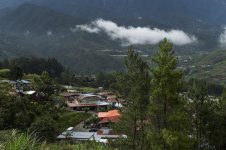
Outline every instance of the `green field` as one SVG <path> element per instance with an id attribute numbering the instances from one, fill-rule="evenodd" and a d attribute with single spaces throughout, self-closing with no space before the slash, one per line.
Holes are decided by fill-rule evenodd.
<path id="1" fill-rule="evenodd" d="M 195 57 L 193 61 L 191 63 L 192 66 L 194 66 L 196 67 L 192 69 L 192 76 L 204 79 L 206 79 L 211 82 L 224 83 L 226 83 L 226 51 L 222 50 L 217 50 L 219 51 L 215 51 L 208 54 L 202 55 Z"/>
<path id="2" fill-rule="evenodd" d="M 69 127 L 73 127 L 80 123 L 81 122 L 89 118 L 90 116 L 91 118 L 91 114 L 87 113 L 79 112 L 67 112 L 69 113 L 64 113 L 60 115 L 59 119 L 57 119 L 57 121 L 58 127 L 60 131 L 61 132 L 65 130 Z"/>
<path id="3" fill-rule="evenodd" d="M 71 88 L 70 89 L 70 90 L 74 90 L 85 93 L 94 93 L 98 91 L 98 89 L 90 87 L 73 87 Z"/>
<path id="4" fill-rule="evenodd" d="M 7 78 L 9 76 L 10 70 L 8 69 L 0 69 L 0 79 Z"/>

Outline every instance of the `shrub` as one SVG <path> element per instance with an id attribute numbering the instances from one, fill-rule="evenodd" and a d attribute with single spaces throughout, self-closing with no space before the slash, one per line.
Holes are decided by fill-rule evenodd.
<path id="1" fill-rule="evenodd" d="M 13 130 L 13 131 L 10 136 L 7 140 L 6 142 L 1 145 L 0 144 L 0 148 L 8 150 L 36 150 L 40 149 L 41 150 L 44 145 L 44 144 L 39 143 L 39 140 L 35 134 L 33 133 L 30 134 L 26 133 L 19 134 L 16 130 Z"/>
<path id="2" fill-rule="evenodd" d="M 46 140 L 50 142 L 53 142 L 55 140 L 56 136 L 56 129 L 55 124 L 57 123 L 53 120 L 49 118 L 42 118 L 38 120 L 31 124 L 31 127 L 28 129 L 32 132 L 34 132 L 38 135 L 36 136 L 39 136 L 41 140 Z"/>

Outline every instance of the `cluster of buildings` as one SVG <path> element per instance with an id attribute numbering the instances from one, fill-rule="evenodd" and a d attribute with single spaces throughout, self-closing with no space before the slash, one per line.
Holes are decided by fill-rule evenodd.
<path id="1" fill-rule="evenodd" d="M 110 124 L 112 123 L 114 124 L 119 122 L 121 116 L 119 111 L 117 110 L 110 110 L 112 111 L 104 112 L 100 112 L 98 113 L 98 117 L 100 121 L 97 123 L 99 128 L 94 132 L 94 131 L 81 132 L 74 130 L 74 128 L 73 127 L 69 127 L 67 130 L 60 134 L 57 138 L 58 139 L 61 141 L 68 141 L 68 140 L 72 142 L 91 141 L 97 141 L 95 142 L 105 143 L 105 144 L 109 142 L 109 140 L 113 141 L 119 138 L 127 138 L 127 136 L 122 134 L 117 133 L 110 129 Z"/>
<path id="2" fill-rule="evenodd" d="M 37 92 L 33 90 L 32 89 L 31 82 L 27 80 L 15 80 L 17 81 L 9 80 L 1 80 L 0 83 L 6 83 L 10 85 L 11 85 L 11 86 L 15 91 L 15 93 L 22 95 L 33 95 L 37 94 Z"/>
<path id="3" fill-rule="evenodd" d="M 106 107 L 111 106 L 114 108 L 121 108 L 122 106 L 123 101 L 118 99 L 117 98 L 116 96 L 110 93 L 106 92 L 95 94 L 84 94 L 76 92 L 64 92 L 66 93 L 62 93 L 59 95 L 65 98 L 65 101 L 68 107 L 73 110 L 85 110 L 87 109 L 92 110 L 96 110 L 99 108 L 108 108 Z"/>
<path id="4" fill-rule="evenodd" d="M 124 135 L 114 132 L 111 128 L 111 124 L 115 124 L 119 122 L 120 120 L 121 115 L 119 109 L 123 107 L 124 101 L 119 99 L 113 94 L 109 92 L 103 92 L 95 94 L 85 94 L 77 92 L 65 92 L 60 94 L 60 96 L 64 97 L 66 103 L 68 107 L 72 110 L 78 111 L 83 110 L 87 110 L 87 109 L 97 116 L 98 122 L 92 123 L 91 122 L 92 126 L 89 130 L 84 130 L 87 132 L 82 132 L 77 130 L 73 127 L 69 127 L 67 130 L 60 134 L 57 138 L 61 141 L 69 141 L 73 142 L 90 141 L 94 141 L 103 143 L 107 143 L 111 140 L 112 141 L 119 138 L 126 138 L 126 135 Z M 97 108 L 107 108 L 103 110 L 108 110 L 107 109 L 109 105 L 110 107 L 114 109 L 106 112 L 98 112 L 98 110 L 102 110 Z"/>
<path id="5" fill-rule="evenodd" d="M 127 136 L 122 134 L 118 134 L 116 133 L 112 130 L 108 128 L 104 128 L 100 129 L 96 132 L 77 132 L 71 127 L 57 137 L 61 142 L 70 140 L 71 142 L 75 142 L 90 141 L 94 141 L 107 144 L 108 142 L 113 141 L 120 138 L 127 138 Z"/>
<path id="6" fill-rule="evenodd" d="M 124 101 L 116 97 L 113 93 L 109 92 L 92 93 L 86 94 L 74 91 L 69 91 L 59 94 L 64 98 L 66 105 L 67 103 L 68 108 L 74 111 L 80 111 L 89 110 L 93 114 L 95 114 L 98 121 L 92 124 L 92 126 L 88 127 L 90 129 L 84 130 L 85 132 L 80 131 L 71 126 L 67 130 L 60 134 L 57 138 L 61 141 L 69 140 L 73 142 L 90 141 L 94 141 L 104 143 L 108 143 L 110 140 L 113 141 L 119 138 L 126 138 L 126 135 L 124 135 L 117 133 L 112 130 L 110 125 L 118 123 L 120 120 L 121 115 L 119 110 L 123 107 Z M 7 80 L 1 80 L 0 83 L 5 83 L 10 84 L 13 88 L 13 92 L 15 89 L 15 94 L 24 95 L 34 96 L 34 98 L 41 94 L 32 90 L 32 86 L 30 81 L 26 80 L 19 80 L 15 81 Z M 107 110 L 109 107 L 114 109 L 106 112 L 97 112 L 100 111 Z"/>

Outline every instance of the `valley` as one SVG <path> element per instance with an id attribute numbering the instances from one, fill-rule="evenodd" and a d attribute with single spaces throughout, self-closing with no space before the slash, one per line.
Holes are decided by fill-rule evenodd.
<path id="1" fill-rule="evenodd" d="M 129 45 L 124 45 L 121 39 L 112 39 L 107 32 L 91 33 L 77 28 L 77 26 L 89 25 L 96 19 L 101 18 L 105 21 L 111 21 L 115 23 L 120 27 L 133 27 L 135 29 L 147 27 L 151 29 L 158 28 L 167 31 L 173 29 L 179 29 L 190 35 L 194 35 L 198 41 L 193 43 L 179 46 L 174 45 L 174 51 L 178 56 L 185 57 L 190 56 L 194 59 L 191 66 L 197 65 L 202 63 L 202 59 L 198 58 L 200 52 L 209 53 L 222 48 L 219 42 L 219 38 L 223 31 L 222 25 L 214 24 L 210 16 L 209 20 L 197 12 L 204 19 L 200 19 L 192 17 L 193 14 L 189 14 L 190 9 L 182 13 L 177 13 L 180 9 L 175 10 L 166 17 L 164 13 L 153 16 L 152 12 L 156 14 L 157 9 L 147 10 L 143 4 L 149 5 L 148 1 L 141 3 L 134 1 L 130 1 L 114 2 L 97 0 L 90 3 L 87 0 L 83 1 L 77 0 L 77 5 L 72 1 L 68 1 L 57 6 L 58 2 L 53 3 L 51 0 L 43 1 L 37 1 L 33 0 L 28 2 L 22 1 L 18 1 L 12 5 L 4 0 L 0 14 L 0 60 L 18 57 L 55 57 L 67 67 L 77 73 L 87 73 L 119 71 L 124 70 L 123 63 L 125 55 Z M 142 55 L 152 57 L 154 56 L 157 50 L 158 44 L 132 44 L 135 49 Z M 208 68 L 205 68 L 208 77 L 220 77 L 223 71 L 213 71 L 213 74 L 208 74 Z M 169 7 L 185 7 L 185 2 L 180 3 L 175 0 Z M 159 8 L 162 2 L 153 0 L 152 5 Z M 194 69 L 193 74 L 198 76 L 199 72 Z M 119 3 L 123 6 L 114 10 Z M 215 18 L 219 19 L 224 23 L 224 18 Z M 122 12 L 128 8 L 128 12 Z M 201 5 L 201 2 L 197 1 L 197 3 Z M 166 8 L 165 12 L 170 11 Z M 182 15 L 175 15 L 175 13 L 180 14 Z M 63 9 L 67 6 L 67 10 Z M 89 6 L 93 6 L 91 9 Z M 142 11 L 140 8 L 144 8 Z M 212 69 L 216 67 L 212 66 Z M 184 67 L 189 67 L 189 65 Z M 225 5 L 220 6 L 224 7 Z"/>

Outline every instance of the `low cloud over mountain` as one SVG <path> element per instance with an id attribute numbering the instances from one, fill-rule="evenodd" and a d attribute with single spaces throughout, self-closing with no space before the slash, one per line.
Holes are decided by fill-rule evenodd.
<path id="1" fill-rule="evenodd" d="M 226 27 L 224 27 L 224 31 L 225 32 L 221 33 L 219 40 L 219 41 L 222 46 L 226 46 Z"/>
<path id="2" fill-rule="evenodd" d="M 179 46 L 189 44 L 196 42 L 197 42 L 197 38 L 193 35 L 190 35 L 181 30 L 172 30 L 168 31 L 159 29 L 158 28 L 140 27 L 136 27 L 130 26 L 126 27 L 124 26 L 120 26 L 115 23 L 111 21 L 100 19 L 97 20 L 90 23 L 92 24 L 86 25 L 88 24 L 82 25 L 78 25 L 77 24 L 76 29 L 82 30 L 90 33 L 94 33 L 98 34 L 102 31 L 106 33 L 112 40 L 121 40 L 123 44 L 123 45 L 136 44 L 156 44 L 158 43 L 165 38 L 169 39 L 172 43 Z"/>

